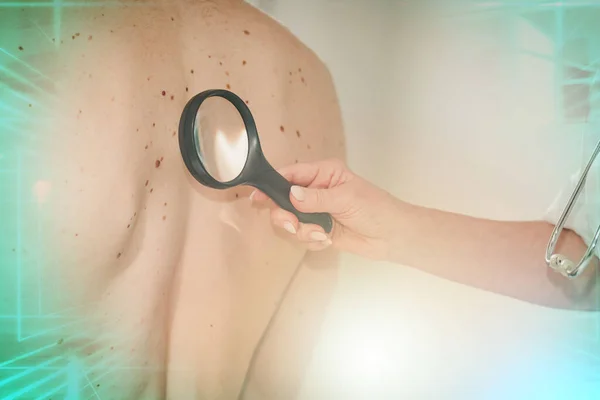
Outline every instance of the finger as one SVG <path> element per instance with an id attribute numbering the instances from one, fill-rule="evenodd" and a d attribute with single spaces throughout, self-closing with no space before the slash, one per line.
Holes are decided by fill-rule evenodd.
<path id="1" fill-rule="evenodd" d="M 261 191 L 257 189 L 256 189 L 250 194 L 249 198 L 252 203 L 262 203 L 268 201 L 270 198 L 265 194 Z"/>
<path id="2" fill-rule="evenodd" d="M 338 160 L 333 159 L 308 163 L 300 163 L 287 166 L 278 170 L 281 175 L 293 184 L 306 187 L 320 187 L 322 188 L 334 186 L 339 182 L 346 169 L 343 163 Z"/>
<path id="3" fill-rule="evenodd" d="M 290 200 L 294 207 L 300 211 L 307 213 L 325 212 L 335 214 L 340 214 L 344 212 L 351 201 L 350 194 L 343 185 L 331 188 L 319 189 L 296 186 L 292 186 L 290 193 Z"/>
<path id="4" fill-rule="evenodd" d="M 297 235 L 299 224 L 298 220 L 295 215 L 284 210 L 279 208 L 276 208 L 271 211 L 271 221 L 273 225 L 284 230 L 293 235 Z"/>
<path id="5" fill-rule="evenodd" d="M 306 248 L 310 251 L 322 251 L 327 249 L 332 246 L 332 242 L 314 242 L 306 244 Z"/>
<path id="6" fill-rule="evenodd" d="M 297 236 L 299 240 L 305 243 L 314 243 L 326 245 L 326 244 L 330 244 L 331 241 L 329 237 L 320 226 L 315 225 L 311 224 L 300 224 L 297 228 Z"/>

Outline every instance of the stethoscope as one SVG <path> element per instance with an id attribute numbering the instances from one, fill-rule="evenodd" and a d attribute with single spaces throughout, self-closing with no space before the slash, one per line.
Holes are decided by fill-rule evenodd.
<path id="1" fill-rule="evenodd" d="M 332 231 L 333 223 L 331 215 L 327 213 L 304 213 L 297 210 L 292 204 L 289 198 L 290 194 L 291 184 L 272 167 L 265 157 L 261 148 L 257 128 L 252 114 L 245 102 L 235 94 L 227 90 L 218 89 L 205 91 L 193 97 L 184 108 L 179 125 L 179 146 L 185 165 L 193 177 L 204 186 L 221 190 L 228 189 L 241 185 L 248 185 L 260 190 L 268 196 L 281 208 L 294 214 L 301 223 L 320 225 L 327 234 Z M 223 130 L 231 129 L 231 125 L 226 129 L 218 126 L 219 112 L 223 114 L 227 111 L 222 103 L 214 102 L 215 99 L 225 100 L 229 107 L 234 107 L 236 114 L 233 119 L 238 118 L 237 131 L 246 137 L 248 146 L 245 160 L 242 160 L 243 167 L 232 176 L 224 178 L 214 166 L 215 162 L 214 158 L 220 157 L 219 151 L 209 146 L 202 146 L 203 142 L 214 143 L 214 139 L 224 135 Z M 202 110 L 206 104 L 206 115 Z M 211 120 L 218 123 L 211 126 Z M 231 111 L 227 118 L 232 118 Z M 224 121 L 223 126 L 227 125 L 228 121 Z M 206 125 L 202 123 L 208 121 Z"/>
<path id="2" fill-rule="evenodd" d="M 600 227 L 599 225 L 590 244 L 581 259 L 577 262 L 572 261 L 564 255 L 554 253 L 555 248 L 561 233 L 569 216 L 573 209 L 585 185 L 588 174 L 597 157 L 600 152 L 600 141 L 596 147 L 589 161 L 584 169 L 578 182 L 552 233 L 546 249 L 545 260 L 548 266 L 568 278 L 574 278 L 580 275 L 590 263 L 593 257 L 600 238 Z"/>

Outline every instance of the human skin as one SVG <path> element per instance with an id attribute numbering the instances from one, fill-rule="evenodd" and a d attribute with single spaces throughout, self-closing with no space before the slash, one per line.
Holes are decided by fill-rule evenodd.
<path id="1" fill-rule="evenodd" d="M 440 277 L 547 307 L 584 310 L 597 310 L 597 300 L 596 269 L 598 262 L 596 258 L 577 279 L 569 280 L 551 270 L 546 264 L 544 258 L 546 247 L 554 226 L 544 221 L 494 221 L 427 208 L 408 203 L 396 198 L 353 173 L 339 160 L 326 160 L 288 166 L 280 169 L 281 173 L 296 186 L 291 188 L 290 199 L 296 208 L 304 212 L 330 212 L 335 221 L 331 236 L 328 240 L 314 241 L 307 232 L 322 231 L 321 227 L 301 225 L 295 216 L 273 205 L 263 193 L 257 192 L 251 196 L 256 204 L 270 204 L 273 224 L 288 231 L 310 250 L 335 249 L 360 255 L 371 259 L 389 261 L 414 267 Z M 564 230 L 555 251 L 578 260 L 588 247 L 574 231 Z"/>
<path id="2" fill-rule="evenodd" d="M 43 360 L 72 354 L 84 365 L 89 384 L 85 384 L 82 393 L 108 398 L 145 399 L 235 399 L 248 373 L 246 399 L 293 399 L 303 378 L 336 277 L 338 253 L 309 254 L 293 240 L 272 228 L 267 211 L 255 208 L 248 202 L 249 187 L 218 191 L 203 187 L 192 179 L 182 162 L 177 139 L 178 120 L 188 99 L 206 89 L 230 89 L 247 101 L 256 121 L 264 153 L 274 167 L 331 157 L 345 157 L 341 117 L 333 82 L 324 64 L 287 30 L 243 1 L 183 0 L 100 7 L 62 8 L 59 37 L 54 37 L 56 16 L 50 8 L 27 8 L 2 11 L 7 24 L 13 24 L 16 34 L 2 38 L 2 45 L 44 76 L 35 75 L 34 86 L 0 75 L 4 83 L 30 100 L 14 99 L 14 106 L 25 115 L 20 145 L 36 156 L 23 185 L 44 189 L 37 205 L 24 204 L 24 213 L 41 216 L 26 223 L 23 231 L 32 232 L 42 226 L 44 247 L 42 291 L 44 313 L 58 313 L 73 322 L 54 327 L 43 339 L 56 345 L 37 357 Z M 39 275 L 34 268 L 23 272 L 23 294 L 37 290 Z M 248 371 L 253 352 L 264 334 L 265 340 Z M 24 341 L 22 351 L 34 350 Z"/>

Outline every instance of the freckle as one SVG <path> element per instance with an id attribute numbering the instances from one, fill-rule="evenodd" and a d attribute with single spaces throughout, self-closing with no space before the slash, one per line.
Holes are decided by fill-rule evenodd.
<path id="1" fill-rule="evenodd" d="M 111 345 L 110 350 L 114 350 L 114 346 L 112 346 Z"/>
<path id="2" fill-rule="evenodd" d="M 302 83 L 305 83 L 305 80 L 303 76 L 301 79 Z"/>
<path id="3" fill-rule="evenodd" d="M 226 87 L 227 89 L 231 89 L 231 85 L 229 84 L 227 84 Z"/>
<path id="4" fill-rule="evenodd" d="M 185 92 L 189 92 L 189 88 L 187 86 L 185 90 L 187 91 Z"/>
<path id="5" fill-rule="evenodd" d="M 172 100 L 174 100 L 174 95 L 171 95 L 170 98 Z"/>
<path id="6" fill-rule="evenodd" d="M 298 160 L 296 158 L 295 163 L 298 163 Z"/>
<path id="7" fill-rule="evenodd" d="M 302 72 L 302 69 L 300 68 L 299 67 L 298 72 Z"/>
<path id="8" fill-rule="evenodd" d="M 164 206 L 167 206 L 167 203 L 165 201 Z"/>
<path id="9" fill-rule="evenodd" d="M 239 198 L 239 194 L 237 192 L 235 195 L 236 198 Z"/>
<path id="10" fill-rule="evenodd" d="M 149 183 L 149 180 L 146 180 L 145 185 L 145 187 L 147 187 Z"/>
<path id="11" fill-rule="evenodd" d="M 162 90 L 164 91 L 161 92 L 162 96 L 166 96 L 166 91 Z"/>
<path id="12" fill-rule="evenodd" d="M 25 49 L 21 46 L 20 46 L 17 48 L 21 51 L 22 51 Z"/>
<path id="13" fill-rule="evenodd" d="M 127 227 L 128 230 L 130 228 L 130 224 L 128 224 Z"/>
<path id="14" fill-rule="evenodd" d="M 110 30 L 110 33 L 114 33 L 114 31 L 112 30 Z"/>
<path id="15" fill-rule="evenodd" d="M 212 57 L 212 55 L 208 55 L 208 58 L 211 59 Z"/>
<path id="16" fill-rule="evenodd" d="M 250 32 L 247 30 L 245 30 L 243 31 L 245 35 L 250 35 Z"/>
<path id="17" fill-rule="evenodd" d="M 292 72 L 290 70 L 289 75 L 292 76 Z"/>
<path id="18" fill-rule="evenodd" d="M 249 104 L 249 101 L 247 100 L 244 102 L 247 104 Z"/>
<path id="19" fill-rule="evenodd" d="M 247 61 L 245 60 L 243 60 L 242 65 L 246 65 L 247 63 Z"/>
<path id="20" fill-rule="evenodd" d="M 164 216 L 162 218 L 163 221 L 167 219 L 166 218 L 168 217 Z"/>
<path id="21" fill-rule="evenodd" d="M 174 17 L 171 17 L 171 21 L 174 21 L 175 20 Z"/>
<path id="22" fill-rule="evenodd" d="M 31 108 L 32 106 L 32 104 L 27 105 Z"/>
<path id="23" fill-rule="evenodd" d="M 301 136 L 300 132 L 298 129 L 296 132 L 297 137 L 300 138 Z"/>
<path id="24" fill-rule="evenodd" d="M 311 148 L 311 146 L 309 145 L 307 145 L 307 149 L 310 150 Z"/>
<path id="25" fill-rule="evenodd" d="M 156 123 L 153 123 L 152 126 L 155 127 L 156 125 Z"/>
<path id="26" fill-rule="evenodd" d="M 88 36 L 88 41 L 91 41 L 93 38 L 93 36 L 91 35 Z"/>
<path id="27" fill-rule="evenodd" d="M 226 76 L 229 76 L 230 75 L 228 71 L 225 71 Z"/>
<path id="28" fill-rule="evenodd" d="M 160 159 L 161 163 L 164 159 L 164 157 L 161 157 Z"/>
<path id="29" fill-rule="evenodd" d="M 158 168 L 160 167 L 161 163 L 161 161 L 160 160 L 156 160 L 155 163 L 155 167 Z"/>
<path id="30" fill-rule="evenodd" d="M 122 253 L 118 253 L 116 258 L 119 259 L 121 257 Z"/>
<path id="31" fill-rule="evenodd" d="M 76 33 L 75 36 L 78 37 L 80 36 L 80 33 Z"/>
<path id="32" fill-rule="evenodd" d="M 176 135 L 176 131 L 173 131 L 172 136 L 174 137 Z"/>
<path id="33" fill-rule="evenodd" d="M 194 75 L 194 70 L 193 69 L 190 71 L 192 75 L 193 73 Z"/>
<path id="34" fill-rule="evenodd" d="M 72 37 L 72 40 L 76 39 L 75 38 L 74 34 Z"/>
<path id="35" fill-rule="evenodd" d="M 134 217 L 138 216 L 137 215 L 137 211 L 135 214 L 134 212 Z"/>
<path id="36" fill-rule="evenodd" d="M 76 232 L 75 237 L 78 237 L 78 233 L 77 234 Z"/>
<path id="37" fill-rule="evenodd" d="M 280 126 L 280 131 L 282 132 L 286 131 L 285 130 L 284 126 Z"/>
<path id="38" fill-rule="evenodd" d="M 58 345 L 62 345 L 60 344 L 64 343 L 64 339 L 62 338 L 58 340 L 57 343 Z"/>
<path id="39" fill-rule="evenodd" d="M 148 149 L 148 145 L 146 145 L 145 147 L 146 151 Z"/>
<path id="40" fill-rule="evenodd" d="M 150 191 L 151 194 L 153 192 L 153 188 L 151 188 Z"/>

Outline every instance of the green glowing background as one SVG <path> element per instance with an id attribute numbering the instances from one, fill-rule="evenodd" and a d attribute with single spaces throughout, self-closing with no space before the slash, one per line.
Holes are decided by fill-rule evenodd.
<path id="1" fill-rule="evenodd" d="M 65 317 L 66 313 L 44 311 L 44 252 L 44 228 L 37 218 L 38 214 L 29 183 L 35 181 L 36 156 L 26 144 L 34 138 L 35 133 L 22 130 L 27 116 L 22 110 L 29 106 L 43 109 L 45 97 L 39 83 L 47 79 L 43 69 L 37 69 L 20 59 L 19 49 L 4 47 L 7 38 L 23 37 L 30 45 L 28 51 L 49 52 L 59 50 L 61 34 L 61 11 L 67 7 L 119 6 L 119 3 L 71 2 L 56 0 L 44 2 L 0 2 L 0 399 L 89 399 L 100 398 L 94 381 L 109 373 L 106 359 L 91 365 L 85 365 L 71 355 L 57 352 L 63 338 L 57 334 L 63 327 L 83 324 Z M 538 1 L 521 2 L 511 1 L 475 2 L 469 15 L 457 15 L 452 18 L 494 18 L 508 13 L 523 16 L 528 23 L 524 28 L 520 47 L 515 49 L 515 56 L 526 57 L 554 65 L 558 76 L 556 80 L 556 117 L 559 123 L 595 122 L 600 98 L 600 84 L 597 73 L 600 62 L 600 43 L 591 31 L 600 29 L 598 20 L 600 4 L 567 2 L 563 3 Z M 44 9 L 53 20 L 52 32 L 39 28 L 33 33 L 19 30 L 20 10 L 26 7 Z M 571 52 L 580 54 L 581 47 L 590 49 L 586 57 L 571 56 Z M 24 86 L 37 95 L 25 94 L 14 88 Z M 35 34 L 40 39 L 34 43 L 24 36 Z M 90 372 L 95 372 L 95 378 L 90 378 Z M 588 124 L 582 130 L 590 129 Z"/>

